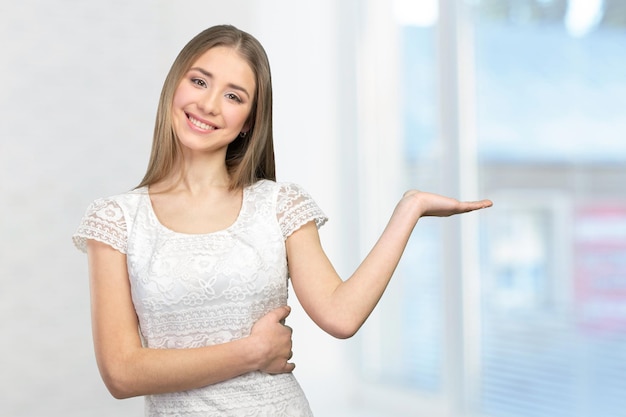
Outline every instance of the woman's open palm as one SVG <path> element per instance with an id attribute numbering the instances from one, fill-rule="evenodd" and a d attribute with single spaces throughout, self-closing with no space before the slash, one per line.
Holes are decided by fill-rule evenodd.
<path id="1" fill-rule="evenodd" d="M 432 193 L 415 190 L 409 190 L 403 196 L 402 203 L 415 204 L 419 207 L 420 213 L 420 217 L 427 216 L 432 216 L 445 217 L 457 214 L 465 213 L 493 206 L 492 201 L 487 199 L 478 201 L 463 202 L 456 199 Z"/>

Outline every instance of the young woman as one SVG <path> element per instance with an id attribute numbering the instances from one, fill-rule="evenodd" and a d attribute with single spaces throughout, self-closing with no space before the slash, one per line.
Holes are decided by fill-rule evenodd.
<path id="1" fill-rule="evenodd" d="M 231 26 L 216 26 L 203 31 L 188 43 L 178 55 L 164 83 L 157 114 L 152 151 L 146 175 L 137 188 L 123 194 L 93 201 L 73 238 L 78 248 L 88 253 L 91 293 L 93 333 L 97 362 L 105 384 L 115 398 L 146 396 L 146 416 L 312 416 L 309 405 L 293 374 L 291 329 L 284 324 L 290 310 L 287 304 L 288 279 L 307 314 L 326 332 L 341 339 L 355 334 L 376 305 L 392 275 L 417 220 L 423 216 L 447 216 L 491 206 L 491 201 L 467 202 L 413 190 L 404 194 L 379 240 L 353 275 L 343 282 L 322 250 L 317 230 L 327 218 L 306 191 L 292 183 L 276 183 L 272 131 L 272 94 L 269 64 L 263 48 L 254 37 Z"/>

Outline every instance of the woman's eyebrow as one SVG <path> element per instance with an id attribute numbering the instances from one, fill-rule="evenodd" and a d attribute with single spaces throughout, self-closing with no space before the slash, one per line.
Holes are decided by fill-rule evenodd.
<path id="1" fill-rule="evenodd" d="M 250 99 L 250 95 L 247 90 L 243 87 L 236 84 L 230 83 L 228 83 L 227 86 L 232 89 L 237 90 L 243 93 Z M 200 67 L 194 67 L 189 70 L 191 70 L 198 71 L 208 78 L 213 78 L 213 74 Z"/>

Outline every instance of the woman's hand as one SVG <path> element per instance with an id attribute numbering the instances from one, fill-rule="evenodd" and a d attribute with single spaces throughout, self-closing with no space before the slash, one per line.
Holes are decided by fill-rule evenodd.
<path id="1" fill-rule="evenodd" d="M 486 199 L 478 201 L 462 202 L 456 199 L 435 194 L 416 190 L 410 190 L 405 193 L 399 204 L 401 205 L 408 204 L 416 207 L 419 211 L 419 217 L 430 216 L 446 217 L 457 214 L 465 213 L 493 206 L 492 201 Z"/>
<path id="2" fill-rule="evenodd" d="M 272 310 L 256 322 L 251 331 L 250 337 L 254 340 L 255 346 L 259 351 L 261 358 L 262 359 L 258 370 L 272 374 L 287 373 L 294 371 L 295 364 L 289 362 L 292 356 L 292 329 L 284 324 L 286 318 L 290 313 L 290 307 L 286 306 Z"/>

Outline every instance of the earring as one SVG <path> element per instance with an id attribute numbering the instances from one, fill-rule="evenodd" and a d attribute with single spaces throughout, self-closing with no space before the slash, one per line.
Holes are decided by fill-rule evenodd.
<path id="1" fill-rule="evenodd" d="M 244 138 L 246 137 L 247 133 L 247 132 L 242 131 L 241 133 L 240 131 L 239 137 Z"/>

